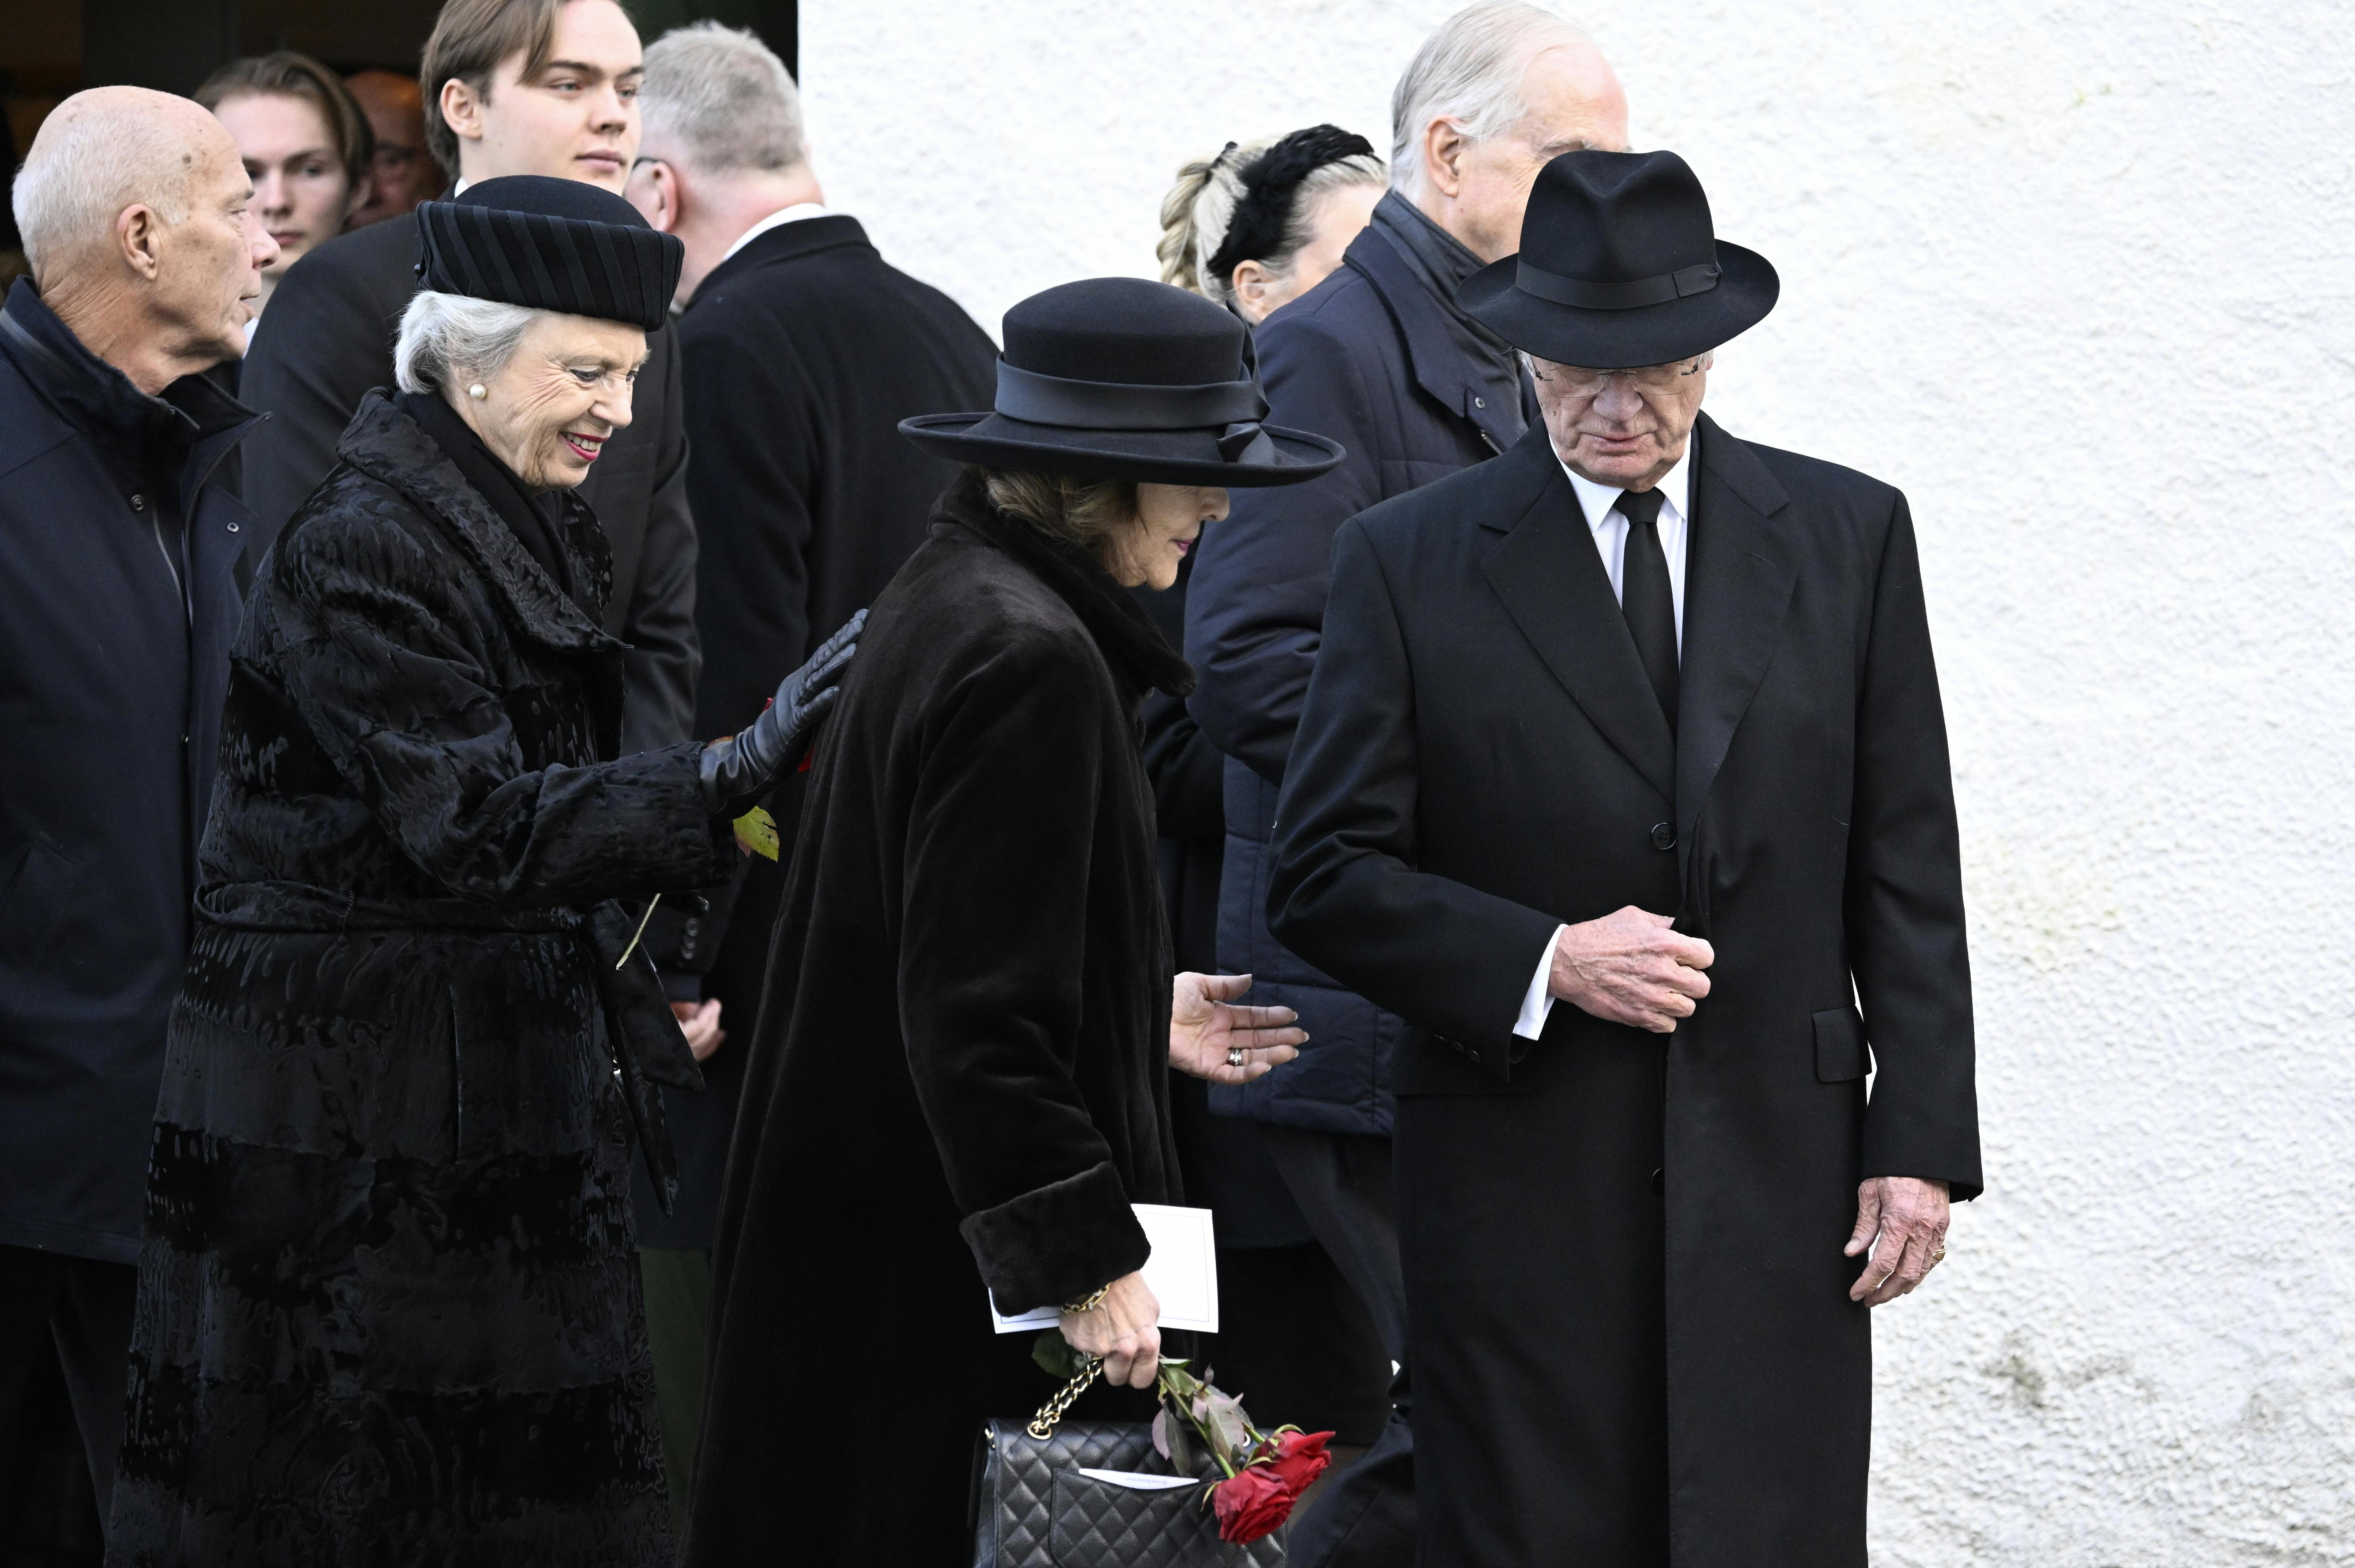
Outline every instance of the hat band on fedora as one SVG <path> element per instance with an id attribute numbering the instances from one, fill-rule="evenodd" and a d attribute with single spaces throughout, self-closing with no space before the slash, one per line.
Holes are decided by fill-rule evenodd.
<path id="1" fill-rule="evenodd" d="M 1001 357 L 997 365 L 997 385 L 994 406 L 999 415 L 1024 421 L 1082 430 L 1123 431 L 1186 430 L 1257 421 L 1265 416 L 1269 407 L 1256 379 L 1193 386 L 1098 382 L 1057 378 L 1017 368 Z"/>
<path id="2" fill-rule="evenodd" d="M 1525 259 L 1518 261 L 1516 283 L 1522 292 L 1559 304 L 1584 309 L 1618 310 L 1668 303 L 1681 297 L 1706 293 L 1717 287 L 1722 272 L 1716 261 L 1702 262 L 1666 274 L 1624 282 L 1601 282 L 1568 277 L 1538 268 Z"/>

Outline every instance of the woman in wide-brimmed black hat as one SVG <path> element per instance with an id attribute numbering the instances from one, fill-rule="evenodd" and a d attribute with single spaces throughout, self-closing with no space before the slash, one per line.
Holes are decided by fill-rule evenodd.
<path id="1" fill-rule="evenodd" d="M 932 534 L 878 601 L 815 762 L 747 1076 L 714 1262 L 711 1375 L 687 1552 L 696 1564 L 759 1560 L 945 1565 L 972 1551 L 964 1507 L 975 1441 L 987 1416 L 1029 1416 L 1056 1388 L 1030 1360 L 1028 1335 L 994 1336 L 989 1314 L 1069 1304 L 1066 1336 L 1106 1359 L 1106 1381 L 1076 1413 L 1149 1414 L 1158 1309 L 1138 1274 L 1149 1250 L 1130 1205 L 1178 1200 L 1166 1067 L 1241 1083 L 1295 1054 L 1289 1011 L 1231 1007 L 1248 977 L 1174 976 L 1156 873 L 1152 797 L 1137 750 L 1136 712 L 1147 690 L 1187 691 L 1192 677 L 1126 590 L 1169 581 L 1200 529 L 1226 514 L 1226 489 L 1313 478 L 1341 456 L 1330 441 L 1267 426 L 1241 321 L 1201 297 L 1142 280 L 1095 280 L 1049 290 L 1009 311 L 995 410 L 908 421 L 911 440 L 971 465 L 938 505 Z"/>

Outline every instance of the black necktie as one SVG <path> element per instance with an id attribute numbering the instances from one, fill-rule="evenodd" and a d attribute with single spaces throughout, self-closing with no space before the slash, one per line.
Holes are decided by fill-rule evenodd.
<path id="1" fill-rule="evenodd" d="M 1655 490 L 1622 492 L 1615 507 L 1629 520 L 1623 559 L 1621 603 L 1624 616 L 1638 655 L 1673 734 L 1678 723 L 1679 674 L 1678 645 L 1674 602 L 1667 562 L 1657 523 L 1664 497 Z"/>

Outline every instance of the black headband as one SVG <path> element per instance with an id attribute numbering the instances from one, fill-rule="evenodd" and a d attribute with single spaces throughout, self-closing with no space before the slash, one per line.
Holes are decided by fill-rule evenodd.
<path id="1" fill-rule="evenodd" d="M 1374 147 L 1364 138 L 1326 123 L 1292 133 L 1276 142 L 1241 171 L 1242 188 L 1222 241 L 1206 268 L 1209 277 L 1226 281 L 1241 261 L 1265 259 L 1281 251 L 1292 219 L 1300 185 L 1318 169 L 1351 157 L 1374 155 Z"/>

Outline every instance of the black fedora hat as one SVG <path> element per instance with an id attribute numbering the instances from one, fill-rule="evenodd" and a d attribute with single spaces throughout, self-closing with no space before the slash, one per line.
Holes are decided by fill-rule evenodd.
<path id="1" fill-rule="evenodd" d="M 1324 437 L 1261 424 L 1267 411 L 1243 323 L 1221 306 L 1173 286 L 1129 277 L 1069 283 L 1028 297 L 1007 313 L 994 411 L 920 416 L 901 421 L 900 432 L 927 451 L 964 463 L 1001 469 L 1071 474 L 1084 478 L 1236 487 L 1280 485 L 1314 478 L 1339 462 L 1344 449 Z"/>
<path id="2" fill-rule="evenodd" d="M 1458 304 L 1513 346 L 1550 361 L 1595 368 L 1620 368 L 1673 362 L 1715 348 L 1765 317 L 1778 298 L 1780 282 L 1771 263 L 1753 251 L 1715 239 L 1707 197 L 1688 165 L 1671 151 L 1633 154 L 1578 150 L 1551 159 L 1539 173 L 1525 212 L 1521 251 L 1471 275 L 1457 289 Z"/>

